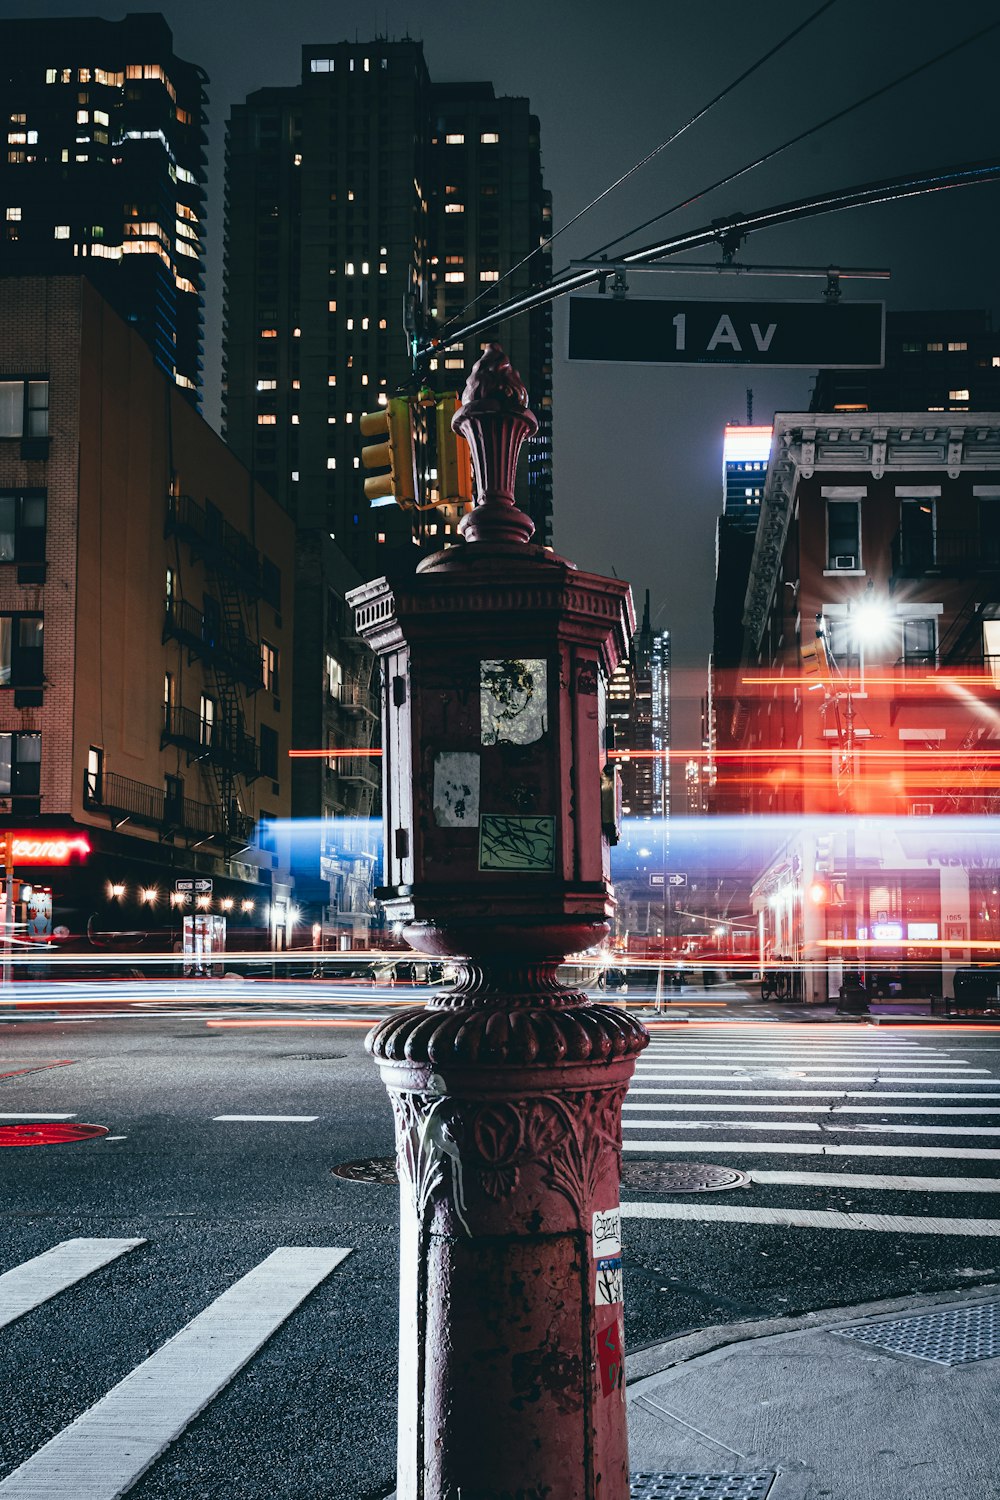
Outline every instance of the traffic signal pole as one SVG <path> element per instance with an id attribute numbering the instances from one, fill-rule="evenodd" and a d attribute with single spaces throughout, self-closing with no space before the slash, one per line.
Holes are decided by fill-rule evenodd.
<path id="1" fill-rule="evenodd" d="M 9 829 L 4 836 L 4 871 L 3 933 L 2 972 L 0 979 L 5 986 L 10 984 L 12 975 L 12 942 L 14 907 L 13 879 L 14 875 L 13 856 L 13 834 Z"/>

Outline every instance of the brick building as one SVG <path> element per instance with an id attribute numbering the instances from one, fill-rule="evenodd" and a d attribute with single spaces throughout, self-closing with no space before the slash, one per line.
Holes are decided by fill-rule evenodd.
<path id="1" fill-rule="evenodd" d="M 289 814 L 293 526 L 155 363 L 148 347 L 83 277 L 0 278 L 0 691 L 0 824 L 25 834 L 17 875 L 52 889 L 52 926 L 78 936 L 87 930 L 154 929 L 164 942 L 183 914 L 171 901 L 177 879 L 212 883 L 202 909 L 241 930 L 238 940 L 283 944 L 293 933 L 291 883 L 275 847 L 268 820 Z M 90 853 L 66 867 L 32 868 L 30 852 L 63 835 Z"/>

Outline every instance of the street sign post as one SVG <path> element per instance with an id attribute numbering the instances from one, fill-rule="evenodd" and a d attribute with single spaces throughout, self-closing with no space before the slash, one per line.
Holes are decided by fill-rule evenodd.
<path id="1" fill-rule="evenodd" d="M 590 295 L 570 297 L 568 357 L 572 360 L 652 364 L 832 368 L 880 368 L 884 363 L 884 302 L 846 303 L 639 298 Z"/>

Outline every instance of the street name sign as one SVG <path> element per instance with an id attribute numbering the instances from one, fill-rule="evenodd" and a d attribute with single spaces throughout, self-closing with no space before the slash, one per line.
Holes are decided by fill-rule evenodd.
<path id="1" fill-rule="evenodd" d="M 653 364 L 787 367 L 794 368 L 878 368 L 884 365 L 884 302 L 833 303 L 792 301 L 682 300 L 592 295 L 570 297 L 568 352 L 569 360 Z"/>
<path id="2" fill-rule="evenodd" d="M 206 894 L 213 891 L 213 882 L 211 878 L 186 879 L 180 878 L 175 880 L 174 885 L 176 893 L 191 893 Z"/>

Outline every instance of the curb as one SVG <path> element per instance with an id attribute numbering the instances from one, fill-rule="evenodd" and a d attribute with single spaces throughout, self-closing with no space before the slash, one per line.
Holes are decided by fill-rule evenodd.
<path id="1" fill-rule="evenodd" d="M 721 1348 L 757 1339 L 810 1330 L 818 1331 L 842 1323 L 958 1304 L 973 1305 L 980 1302 L 995 1301 L 1000 1293 L 1000 1283 L 989 1283 L 964 1291 L 924 1293 L 854 1305 L 828 1308 L 788 1317 L 779 1317 L 712 1327 L 685 1332 L 659 1343 L 645 1346 L 626 1356 L 626 1386 L 631 1386 Z"/>

